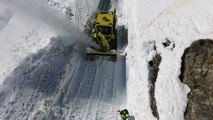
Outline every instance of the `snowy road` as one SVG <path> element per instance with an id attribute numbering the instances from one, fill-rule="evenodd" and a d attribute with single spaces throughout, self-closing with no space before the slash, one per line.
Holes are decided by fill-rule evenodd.
<path id="1" fill-rule="evenodd" d="M 90 61 L 86 61 L 81 57 L 71 61 L 70 67 L 72 67 L 70 73 L 66 78 L 63 85 L 61 87 L 60 93 L 57 98 L 51 111 L 55 114 L 57 112 L 54 108 L 60 108 L 66 105 L 64 113 L 58 116 L 52 115 L 54 114 L 49 114 L 47 118 L 50 119 L 61 119 L 82 120 L 104 120 L 108 119 L 110 120 L 114 120 L 118 117 L 117 114 L 117 110 L 123 105 L 125 105 L 125 65 L 122 63 L 125 63 L 125 59 L 122 57 L 118 59 L 118 63 L 112 62 L 105 60 Z"/>
<path id="2" fill-rule="evenodd" d="M 111 0 L 100 0 L 100 2 L 98 8 L 100 10 L 109 10 L 111 7 Z"/>
<path id="3" fill-rule="evenodd" d="M 85 57 L 79 56 L 77 57 L 71 57 L 69 64 L 67 66 L 67 70 L 64 76 L 64 81 L 60 88 L 60 91 L 55 100 L 54 105 L 50 109 L 49 114 L 44 117 L 47 119 L 51 119 L 84 120 L 114 120 L 118 119 L 117 110 L 125 106 L 126 102 L 126 78 L 125 57 L 121 56 L 118 56 L 118 62 L 112 62 L 107 60 L 106 61 L 104 57 L 94 61 L 85 61 Z M 87 2 L 80 1 L 76 3 L 77 10 L 76 12 L 75 21 L 78 26 L 82 26 L 86 22 L 81 19 L 86 17 L 86 12 L 86 8 L 81 6 L 86 6 Z M 106 10 L 110 9 L 111 4 L 110 0 L 106 1 L 107 0 L 101 0 L 98 7 L 99 10 Z M 118 35 L 118 41 L 120 38 Z M 121 42 L 117 43 L 120 44 Z"/>
<path id="4" fill-rule="evenodd" d="M 84 56 L 74 55 L 76 57 L 71 57 L 69 64 L 67 66 L 67 70 L 64 76 L 64 80 L 63 85 L 61 85 L 59 94 L 56 98 L 57 98 L 53 104 L 55 104 L 51 108 L 48 115 L 45 116 L 46 119 L 57 119 L 78 120 L 117 120 L 119 116 L 118 115 L 117 110 L 126 107 L 126 74 L 125 61 L 126 61 L 124 56 L 118 56 L 117 62 L 112 62 L 103 58 L 98 59 L 94 61 L 85 61 Z M 110 8 L 111 2 L 103 0 L 101 0 L 98 9 L 106 10 Z M 82 17 L 81 11 L 75 15 L 80 18 Z M 78 25 L 81 25 L 83 22 L 76 18 Z M 119 49 L 121 47 L 122 42 L 118 42 Z M 122 39 L 118 36 L 118 41 Z M 123 35 L 120 33 L 121 37 Z"/>
<path id="5" fill-rule="evenodd" d="M 104 57 L 94 61 L 85 61 L 85 57 L 80 56 L 76 58 L 71 58 L 70 66 L 69 64 L 70 71 L 67 71 L 68 75 L 65 75 L 64 83 L 61 87 L 60 93 L 58 96 L 56 101 L 52 107 L 51 111 L 56 114 L 55 108 L 60 108 L 60 110 L 62 106 L 66 106 L 64 112 L 58 116 L 52 114 L 48 114 L 46 118 L 50 119 L 85 120 L 114 120 L 118 119 L 117 110 L 125 106 L 126 102 L 126 74 L 125 61 L 125 57 L 119 55 L 117 62 L 112 62 L 107 60 L 106 61 Z M 108 10 L 110 7 L 111 1 L 101 0 L 99 4 L 98 8 L 102 10 Z M 79 25 L 83 23 L 81 21 Z M 76 15 L 81 15 L 80 13 Z M 79 20 L 76 22 L 79 23 Z"/>

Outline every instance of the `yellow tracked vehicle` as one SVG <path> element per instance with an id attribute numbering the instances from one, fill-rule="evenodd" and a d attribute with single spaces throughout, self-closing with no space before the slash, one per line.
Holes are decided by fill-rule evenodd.
<path id="1" fill-rule="evenodd" d="M 99 56 L 109 56 L 112 61 L 116 61 L 117 59 L 117 52 L 116 54 L 117 48 L 117 41 L 116 37 L 117 33 L 116 28 L 116 12 L 114 11 L 102 11 L 97 13 L 93 22 L 93 30 L 92 35 L 93 41 L 98 45 L 94 47 L 87 48 L 86 57 L 87 60 L 93 60 Z"/>

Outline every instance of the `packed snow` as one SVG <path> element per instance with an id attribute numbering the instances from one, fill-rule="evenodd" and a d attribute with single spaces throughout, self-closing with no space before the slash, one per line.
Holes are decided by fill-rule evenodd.
<path id="1" fill-rule="evenodd" d="M 117 110 L 126 108 L 130 111 L 131 119 L 140 120 L 156 120 L 152 113 L 150 105 L 150 96 L 149 92 L 150 88 L 149 71 L 148 63 L 156 54 L 160 54 L 162 58 L 160 65 L 155 87 L 155 97 L 160 120 L 184 120 L 184 114 L 187 102 L 187 95 L 190 91 L 189 87 L 181 82 L 179 79 L 181 64 L 181 58 L 185 49 L 195 40 L 208 38 L 209 39 L 213 38 L 213 1 L 209 0 L 204 1 L 196 0 L 121 0 L 34 0 L 0 0 L 0 41 L 1 45 L 0 50 L 0 119 L 5 120 L 17 119 L 24 120 L 44 119 L 53 120 L 115 120 L 120 119 Z M 117 62 L 112 62 L 103 58 L 93 61 L 85 61 L 85 47 L 91 44 L 91 37 L 83 32 L 85 24 L 90 20 L 96 10 L 107 9 L 113 10 L 116 9 L 118 20 L 118 43 L 119 53 Z M 170 45 L 166 47 L 162 44 L 167 40 L 171 41 Z M 125 38 L 128 30 L 128 42 Z"/>

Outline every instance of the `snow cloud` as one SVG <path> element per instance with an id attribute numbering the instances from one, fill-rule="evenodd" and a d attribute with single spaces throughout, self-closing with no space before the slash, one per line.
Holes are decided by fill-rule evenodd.
<path id="1" fill-rule="evenodd" d="M 49 26 L 51 29 L 55 31 L 57 35 L 64 37 L 65 41 L 66 39 L 68 43 L 65 44 L 72 44 L 80 41 L 88 44 L 90 43 L 89 39 L 86 34 L 82 34 L 84 33 L 76 26 L 67 19 L 62 16 L 57 10 L 53 9 L 49 6 L 48 5 L 45 0 L 0 0 L 0 6 L 5 6 L 9 8 L 15 12 L 16 13 L 20 13 L 30 17 L 36 20 L 42 24 Z"/>

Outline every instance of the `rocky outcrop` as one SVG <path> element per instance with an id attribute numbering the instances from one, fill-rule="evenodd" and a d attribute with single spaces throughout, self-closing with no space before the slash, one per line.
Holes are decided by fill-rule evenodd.
<path id="1" fill-rule="evenodd" d="M 188 95 L 188 101 L 187 108 L 185 114 L 185 119 L 188 120 L 212 120 L 213 118 L 213 41 L 211 40 L 200 40 L 193 42 L 191 46 L 185 50 L 184 54 L 182 58 L 182 69 L 181 67 L 182 72 L 180 76 L 181 81 L 186 84 L 190 87 L 191 91 Z"/>

